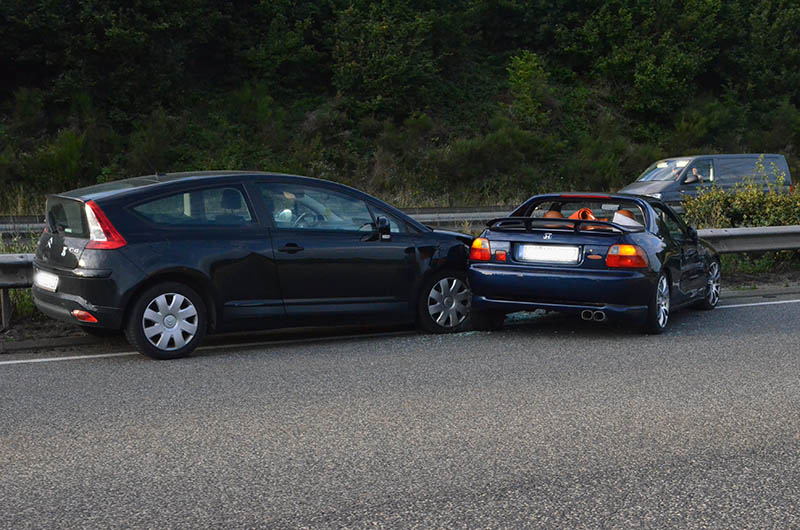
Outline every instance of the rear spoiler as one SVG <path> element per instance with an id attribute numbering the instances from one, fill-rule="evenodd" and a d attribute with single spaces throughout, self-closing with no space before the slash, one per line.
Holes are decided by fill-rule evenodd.
<path id="1" fill-rule="evenodd" d="M 572 231 L 577 233 L 583 230 L 591 230 L 600 232 L 627 233 L 641 232 L 645 230 L 644 226 L 638 227 L 625 226 L 615 223 L 605 221 L 562 218 L 534 218 L 533 217 L 511 217 L 499 218 L 488 221 L 486 225 L 489 229 L 502 231 L 507 230 L 517 231 L 522 230 L 526 231 L 541 230 L 557 230 Z"/>

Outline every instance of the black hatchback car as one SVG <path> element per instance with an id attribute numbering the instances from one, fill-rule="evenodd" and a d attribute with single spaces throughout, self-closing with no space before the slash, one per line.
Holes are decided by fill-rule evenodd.
<path id="1" fill-rule="evenodd" d="M 563 193 L 533 196 L 507 218 L 495 219 L 472 245 L 470 270 L 468 276 L 473 293 L 472 322 L 477 329 L 499 328 L 506 313 L 543 309 L 579 315 L 585 320 L 600 321 L 623 319 L 641 323 L 646 332 L 661 333 L 667 327 L 671 310 L 690 305 L 712 310 L 718 303 L 720 290 L 720 262 L 718 253 L 659 199 L 621 194 L 612 195 Z"/>
<path id="2" fill-rule="evenodd" d="M 123 329 L 130 343 L 144 354 L 162 360 L 191 354 L 206 333 L 314 325 L 415 322 L 429 332 L 456 332 L 468 326 L 470 295 L 466 281 L 470 236 L 430 229 L 387 204 L 350 187 L 319 179 L 279 174 L 228 171 L 153 175 L 101 184 L 47 197 L 45 229 L 35 254 L 33 294 L 36 306 L 47 315 L 82 326 L 89 334 Z"/>

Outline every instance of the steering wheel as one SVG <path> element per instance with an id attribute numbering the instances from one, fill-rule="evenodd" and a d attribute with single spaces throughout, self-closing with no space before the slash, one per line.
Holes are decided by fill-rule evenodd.
<path id="1" fill-rule="evenodd" d="M 303 221 L 305 219 L 309 216 L 309 212 L 303 212 L 293 221 L 292 226 L 292 227 L 296 227 L 307 226 Z"/>

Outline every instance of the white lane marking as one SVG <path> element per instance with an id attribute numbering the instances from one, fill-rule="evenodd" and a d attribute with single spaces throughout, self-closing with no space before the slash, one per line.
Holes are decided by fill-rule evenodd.
<path id="1" fill-rule="evenodd" d="M 198 347 L 195 351 L 200 351 L 215 350 L 229 348 L 250 348 L 267 345 L 305 344 L 330 340 L 374 338 L 386 338 L 399 337 L 416 334 L 416 331 L 394 331 L 392 332 L 383 332 L 359 335 L 346 335 L 327 337 L 313 337 L 302 339 L 288 339 L 268 341 L 262 341 L 237 344 L 226 344 L 203 346 Z M 79 360 L 109 357 L 134 356 L 140 354 L 137 352 L 121 352 L 117 353 L 95 354 L 79 356 L 70 356 L 39 359 L 29 359 L 5 361 L 0 361 L 0 365 L 28 364 L 60 361 Z"/>
<path id="2" fill-rule="evenodd" d="M 747 307 L 769 305 L 785 304 L 794 303 L 800 303 L 800 300 L 796 299 L 794 300 L 785 300 L 765 302 L 739 304 L 723 305 L 717 306 L 718 309 L 729 308 L 734 308 Z"/>
<path id="3" fill-rule="evenodd" d="M 0 361 L 0 365 L 26 364 L 33 363 L 53 362 L 58 361 L 78 360 L 83 359 L 109 357 L 114 357 L 138 355 L 138 352 L 123 352 L 121 353 L 113 353 L 78 356 L 70 356 L 39 359 L 16 360 L 6 361 Z"/>

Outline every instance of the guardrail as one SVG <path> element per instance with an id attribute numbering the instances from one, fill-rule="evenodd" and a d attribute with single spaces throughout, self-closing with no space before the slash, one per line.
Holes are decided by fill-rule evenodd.
<path id="1" fill-rule="evenodd" d="M 11 302 L 9 289 L 14 288 L 26 288 L 31 287 L 32 283 L 33 269 L 33 254 L 0 254 L 0 330 L 5 329 L 9 327 L 13 309 Z"/>
<path id="2" fill-rule="evenodd" d="M 774 227 L 753 227 L 722 229 L 706 229 L 698 231 L 699 236 L 712 244 L 721 253 L 733 253 L 790 250 L 800 249 L 800 226 L 778 226 Z M 31 288 L 33 271 L 32 266 L 33 254 L 0 254 L 0 307 L 2 314 L 2 329 L 7 328 L 10 322 L 12 307 L 10 299 L 9 288 Z M 483 211 L 412 213 L 413 217 L 426 224 L 446 223 L 459 224 L 484 221 L 507 215 L 507 212 L 489 211 Z"/>
<path id="3" fill-rule="evenodd" d="M 706 229 L 698 231 L 699 236 L 712 244 L 719 253 L 731 253 L 752 252 L 800 249 L 800 226 L 774 226 L 770 227 L 752 227 L 721 229 Z"/>

